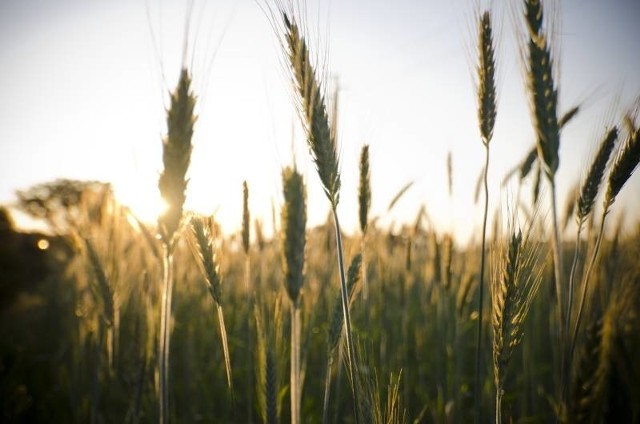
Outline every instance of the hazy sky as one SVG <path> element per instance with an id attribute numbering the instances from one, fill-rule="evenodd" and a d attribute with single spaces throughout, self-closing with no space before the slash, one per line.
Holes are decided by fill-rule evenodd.
<path id="1" fill-rule="evenodd" d="M 58 178 L 95 179 L 113 182 L 117 195 L 143 216 L 158 202 L 157 180 L 161 167 L 161 141 L 168 90 L 175 84 L 182 56 L 186 2 L 146 0 L 0 0 L 0 203 L 12 202 L 14 190 Z M 483 164 L 483 149 L 478 133 L 473 78 L 476 50 L 474 17 L 480 8 L 477 1 L 430 1 L 337 0 L 309 3 L 309 25 L 313 33 L 312 48 L 319 53 L 329 83 L 340 82 L 340 135 L 343 184 L 339 212 L 348 232 L 356 229 L 356 198 L 359 150 L 364 143 L 370 144 L 373 193 L 372 215 L 380 215 L 384 223 L 411 221 L 423 202 L 436 223 L 444 229 L 454 228 L 463 241 L 480 228 L 481 205 L 473 205 L 474 184 Z M 228 231 L 240 228 L 243 179 L 248 180 L 252 214 L 271 222 L 271 199 L 280 205 L 280 169 L 292 162 L 292 149 L 308 183 L 310 225 L 323 221 L 328 211 L 295 114 L 287 73 L 270 23 L 254 0 L 195 1 L 188 59 L 193 66 L 194 87 L 199 103 L 186 207 L 215 214 Z M 560 111 L 582 104 L 583 110 L 562 135 L 559 187 L 561 205 L 567 190 L 583 175 L 602 134 L 640 94 L 640 0 L 564 0 L 557 14 L 560 25 L 552 37 L 560 57 Z M 534 141 L 513 23 L 513 8 L 494 8 L 499 40 L 498 119 L 491 151 L 490 177 L 492 209 L 514 194 L 514 187 L 499 192 L 500 179 L 519 161 Z M 640 179 L 636 174 L 618 201 L 625 204 L 628 221 L 640 218 Z M 451 150 L 453 157 L 454 196 L 450 201 L 446 189 L 446 155 Z M 385 209 L 397 191 L 410 180 L 416 183 L 389 215 Z"/>

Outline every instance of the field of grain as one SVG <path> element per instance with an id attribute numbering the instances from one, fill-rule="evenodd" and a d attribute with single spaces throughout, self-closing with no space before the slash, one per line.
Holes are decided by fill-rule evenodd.
<path id="1" fill-rule="evenodd" d="M 171 94 L 166 115 L 167 132 L 162 139 L 162 167 L 157 186 L 168 207 L 155 222 L 145 222 L 117 199 L 109 183 L 57 179 L 18 192 L 18 209 L 45 224 L 47 232 L 27 234 L 16 229 L 6 208 L 0 215 L 0 262 L 3 275 L 0 321 L 0 415 L 2 422 L 197 423 L 444 423 L 486 422 L 640 423 L 640 222 L 625 232 L 620 218 L 612 219 L 617 199 L 640 162 L 640 122 L 636 103 L 601 131 L 601 142 L 566 205 L 557 205 L 557 177 L 562 128 L 580 117 L 580 107 L 559 111 L 557 71 L 542 4 L 537 0 L 523 0 L 521 5 L 523 74 L 537 142 L 509 176 L 524 190 L 496 217 L 488 216 L 489 197 L 501 195 L 488 190 L 494 125 L 500 110 L 496 68 L 500 62 L 491 9 L 477 14 L 475 62 L 478 140 L 486 152 L 477 184 L 478 202 L 483 205 L 482 232 L 468 246 L 457 243 L 452 228 L 438 228 L 422 207 L 413 221 L 387 229 L 371 215 L 371 176 L 377 172 L 369 161 L 370 146 L 363 144 L 358 164 L 342 162 L 335 120 L 338 102 L 330 100 L 301 9 L 283 1 L 265 4 L 265 13 L 279 41 L 304 137 L 317 178 L 305 179 L 294 160 L 281 171 L 282 201 L 269 217 L 253 217 L 249 183 L 237 188 L 244 198 L 241 231 L 224 234 L 215 218 L 184 209 L 198 100 L 189 66 L 184 66 Z M 329 213 L 324 224 L 312 227 L 307 224 L 307 187 L 320 183 Z M 358 230 L 348 234 L 341 226 L 341 198 L 358 197 Z M 342 190 L 342 179 L 345 174 L 358 177 L 358 194 Z M 432 182 L 451 191 L 452 162 L 448 158 L 449 180 Z M 389 210 L 405 194 L 409 183 L 390 201 Z"/>

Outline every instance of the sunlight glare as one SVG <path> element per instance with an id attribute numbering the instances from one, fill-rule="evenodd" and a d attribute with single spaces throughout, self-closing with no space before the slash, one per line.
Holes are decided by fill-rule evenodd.
<path id="1" fill-rule="evenodd" d="M 155 190 L 142 189 L 138 189 L 134 186 L 125 188 L 120 191 L 116 190 L 116 195 L 120 202 L 130 208 L 131 212 L 142 222 L 150 224 L 155 224 L 158 218 L 167 208 L 166 202 L 161 198 L 160 193 Z"/>

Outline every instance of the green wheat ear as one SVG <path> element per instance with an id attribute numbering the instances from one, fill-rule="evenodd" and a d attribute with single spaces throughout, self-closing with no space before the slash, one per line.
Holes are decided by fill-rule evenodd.
<path id="1" fill-rule="evenodd" d="M 159 180 L 159 189 L 162 197 L 166 203 L 167 209 L 158 219 L 160 235 L 164 243 L 168 246 L 172 245 L 173 239 L 181 221 L 187 184 L 186 173 L 189 167 L 192 148 L 193 127 L 196 120 L 194 113 L 195 97 L 191 91 L 191 80 L 187 69 L 182 69 L 177 87 L 171 95 L 170 107 L 167 112 L 167 135 L 163 140 L 163 162 L 164 168 Z"/>
<path id="2" fill-rule="evenodd" d="M 293 74 L 295 88 L 299 95 L 299 103 L 300 113 L 307 136 L 307 143 L 325 192 L 331 204 L 335 208 L 339 202 L 340 180 L 339 165 L 336 141 L 332 134 L 327 112 L 324 94 L 310 60 L 309 50 L 296 22 L 290 19 L 288 15 L 283 12 L 283 16 L 285 28 L 285 39 L 288 58 Z"/>
<path id="3" fill-rule="evenodd" d="M 482 140 L 484 144 L 488 144 L 492 138 L 496 117 L 496 97 L 495 74 L 495 55 L 494 50 L 491 19 L 489 12 L 484 12 L 481 18 L 479 29 L 479 59 L 478 72 L 479 80 L 477 96 L 479 100 L 478 115 Z"/>
<path id="4" fill-rule="evenodd" d="M 281 223 L 282 227 L 283 251 L 282 259 L 285 278 L 285 287 L 292 302 L 297 304 L 301 287 L 303 283 L 304 259 L 306 240 L 306 197 L 304 181 L 302 175 L 294 168 L 287 167 L 283 171 L 282 177 L 283 181 L 283 189 L 285 204 L 282 210 Z"/>
<path id="5" fill-rule="evenodd" d="M 360 163 L 360 173 L 358 194 L 359 208 L 359 221 L 362 234 L 365 234 L 368 226 L 368 215 L 371 205 L 370 167 L 369 164 L 369 145 L 364 145 L 361 150 Z"/>

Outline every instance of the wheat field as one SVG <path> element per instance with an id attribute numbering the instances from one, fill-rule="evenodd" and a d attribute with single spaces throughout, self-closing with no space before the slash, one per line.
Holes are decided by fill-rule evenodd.
<path id="1" fill-rule="evenodd" d="M 376 169 L 369 160 L 372 146 L 362 143 L 358 163 L 346 163 L 340 155 L 337 97 L 329 92 L 322 61 L 309 35 L 303 7 L 286 1 L 259 2 L 279 44 L 282 62 L 303 135 L 295 141 L 308 148 L 308 158 L 294 158 L 281 171 L 282 200 L 269 217 L 255 217 L 250 205 L 252 186 L 246 181 L 237 189 L 243 200 L 240 232 L 224 232 L 215 217 L 187 210 L 185 204 L 197 117 L 198 93 L 192 84 L 194 70 L 184 63 L 166 109 L 166 132 L 162 138 L 162 169 L 156 186 L 168 207 L 153 223 L 144 221 L 118 199 L 109 183 L 60 179 L 19 190 L 17 208 L 47 226 L 46 233 L 27 233 L 15 227 L 8 208 L 0 208 L 1 319 L 0 324 L 0 415 L 2 422 L 163 423 L 509 423 L 640 423 L 640 220 L 625 231 L 618 198 L 640 163 L 640 124 L 638 104 L 630 105 L 598 133 L 598 147 L 564 206 L 558 204 L 559 149 L 563 127 L 582 118 L 579 106 L 565 111 L 558 106 L 560 83 L 545 1 L 523 0 L 513 9 L 520 13 L 523 89 L 528 97 L 535 143 L 507 177 L 518 186 L 517 196 L 497 216 L 489 217 L 488 204 L 503 195 L 489 189 L 487 177 L 492 171 L 494 125 L 500 116 L 500 49 L 492 9 L 476 13 L 473 75 L 477 101 L 477 141 L 486 155 L 477 164 L 483 171 L 476 182 L 478 202 L 483 205 L 481 234 L 466 246 L 455 239 L 455 229 L 435 226 L 425 208 L 419 208 L 414 220 L 392 227 L 381 224 L 371 211 Z M 329 212 L 325 224 L 308 225 L 308 186 L 320 185 Z M 352 196 L 358 206 L 356 231 L 343 231 L 341 200 Z M 453 166 L 449 155 L 447 180 L 432 182 L 451 193 Z M 358 180 L 357 194 L 342 189 L 346 177 Z M 297 167 L 304 159 L 312 164 L 314 175 L 304 176 Z M 410 187 L 408 183 L 389 201 L 391 210 Z"/>

